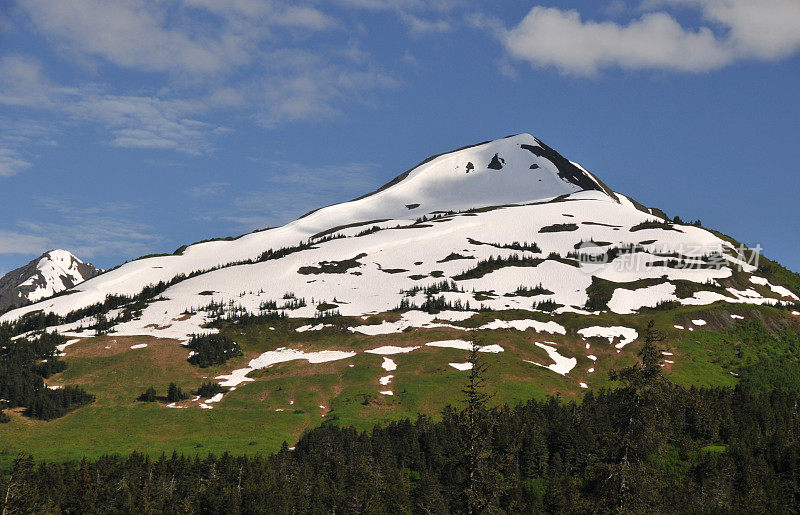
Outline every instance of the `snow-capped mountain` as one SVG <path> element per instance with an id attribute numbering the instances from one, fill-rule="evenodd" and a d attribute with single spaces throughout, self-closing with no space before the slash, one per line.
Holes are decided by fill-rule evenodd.
<path id="1" fill-rule="evenodd" d="M 149 285 L 165 283 L 140 315 L 115 326 L 118 335 L 148 335 L 184 339 L 202 329 L 210 314 L 212 302 L 244 313 L 283 308 L 290 317 L 310 317 L 334 306 L 342 315 L 357 316 L 424 304 L 433 288 L 443 304 L 466 311 L 477 308 L 534 310 L 536 303 L 547 302 L 554 313 L 606 310 L 622 314 L 663 303 L 702 305 L 720 301 L 757 304 L 798 301 L 796 293 L 755 274 L 757 267 L 747 262 L 732 243 L 701 227 L 670 223 L 661 211 L 648 208 L 609 188 L 583 167 L 568 160 L 531 135 L 522 134 L 463 148 L 429 158 L 379 189 L 352 201 L 318 209 L 284 226 L 248 234 L 231 241 L 210 241 L 183 247 L 174 254 L 132 261 L 74 287 L 75 292 L 6 313 L 0 321 L 12 321 L 35 309 L 62 315 L 105 301 L 108 295 L 136 295 Z M 65 323 L 57 329 L 66 333 L 89 320 Z M 438 287 L 443 280 L 456 286 Z M 120 310 L 109 311 L 111 319 Z"/>
<path id="2" fill-rule="evenodd" d="M 26 265 L 11 271 L 0 279 L 0 310 L 12 305 L 20 305 L 38 301 L 73 287 L 78 284 L 99 274 L 100 270 L 89 263 L 85 263 L 66 250 L 57 249 L 46 252 Z"/>

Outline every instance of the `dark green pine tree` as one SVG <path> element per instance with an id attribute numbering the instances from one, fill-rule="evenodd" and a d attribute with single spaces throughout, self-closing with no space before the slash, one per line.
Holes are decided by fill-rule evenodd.
<path id="1" fill-rule="evenodd" d="M 480 343 L 476 334 L 472 335 L 468 361 L 471 366 L 468 372 L 467 382 L 462 390 L 466 407 L 463 413 L 463 431 L 465 438 L 465 454 L 467 469 L 467 478 L 465 492 L 467 513 L 481 513 L 492 510 L 497 501 L 499 482 L 497 471 L 497 465 L 493 460 L 491 449 L 491 422 L 490 411 L 487 405 L 492 395 L 486 392 L 488 364 L 480 357 Z"/>
<path id="2" fill-rule="evenodd" d="M 178 402 L 188 398 L 188 395 L 184 394 L 181 389 L 174 382 L 169 384 L 167 395 L 167 401 L 171 403 L 174 402 Z"/>
<path id="3" fill-rule="evenodd" d="M 616 498 L 618 510 L 626 511 L 642 509 L 657 499 L 652 498 L 658 486 L 654 475 L 642 473 L 648 458 L 657 454 L 663 448 L 665 428 L 668 423 L 671 390 L 669 381 L 663 376 L 661 363 L 663 358 L 661 343 L 665 340 L 664 335 L 654 329 L 654 321 L 650 320 L 645 333 L 644 344 L 638 353 L 639 361 L 631 366 L 611 371 L 610 378 L 622 383 L 617 404 L 619 421 L 617 436 L 616 454 L 612 457 L 610 480 L 612 488 L 608 498 Z"/>

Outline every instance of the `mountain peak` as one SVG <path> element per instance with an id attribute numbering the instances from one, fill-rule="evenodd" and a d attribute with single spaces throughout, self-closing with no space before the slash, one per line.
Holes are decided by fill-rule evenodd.
<path id="1" fill-rule="evenodd" d="M 10 272 L 0 279 L 0 310 L 12 305 L 21 305 L 43 299 L 70 288 L 92 277 L 98 275 L 101 271 L 89 263 L 85 263 L 68 251 L 61 249 L 54 249 L 46 252 L 26 265 Z"/>
<path id="2" fill-rule="evenodd" d="M 304 224 L 312 224 L 319 219 L 329 223 L 333 220 L 347 221 L 405 217 L 445 211 L 462 211 L 482 207 L 543 201 L 584 191 L 597 191 L 615 202 L 619 202 L 617 195 L 583 167 L 570 161 L 538 139 L 527 133 L 523 133 L 467 146 L 429 157 L 376 190 L 348 202 L 312 211 L 302 217 Z"/>
<path id="3" fill-rule="evenodd" d="M 613 193 L 585 169 L 563 157 L 553 149 L 529 134 L 525 133 L 481 143 L 430 157 L 376 192 L 388 196 L 401 196 L 408 200 L 424 200 L 437 203 L 449 202 L 452 209 L 541 200 L 585 190 L 601 191 L 616 199 Z"/>

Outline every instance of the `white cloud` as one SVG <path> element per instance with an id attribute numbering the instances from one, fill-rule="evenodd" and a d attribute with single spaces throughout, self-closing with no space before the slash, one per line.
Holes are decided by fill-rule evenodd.
<path id="1" fill-rule="evenodd" d="M 188 154 L 199 155 L 208 152 L 213 148 L 209 139 L 212 135 L 224 132 L 224 128 L 189 117 L 205 109 L 196 102 L 146 96 L 99 94 L 91 94 L 77 100 L 74 104 L 64 106 L 65 110 L 74 118 L 101 123 L 111 131 L 112 139 L 108 142 L 114 146 L 129 148 L 170 149 Z"/>
<path id="2" fill-rule="evenodd" d="M 427 11 L 448 12 L 463 6 L 466 3 L 462 0 L 337 0 L 337 3 L 352 8 L 361 8 L 371 10 L 391 10 L 403 12 L 414 11 Z"/>
<path id="3" fill-rule="evenodd" d="M 800 49 L 800 1 L 795 0 L 659 0 L 660 5 L 686 5 L 700 9 L 705 19 L 725 27 L 728 31 L 727 43 L 735 53 L 741 56 L 750 56 L 765 59 L 777 59 L 791 55 Z M 652 6 L 657 4 L 649 2 Z"/>
<path id="4" fill-rule="evenodd" d="M 369 92 L 394 87 L 399 83 L 371 62 L 371 58 L 342 28 L 341 22 L 312 5 L 268 0 L 165 0 L 158 2 L 135 0 L 18 0 L 19 11 L 28 17 L 26 28 L 36 32 L 58 49 L 58 57 L 70 59 L 76 77 L 83 77 L 67 87 L 53 80 L 37 57 L 22 55 L 0 55 L 0 105 L 25 108 L 43 115 L 55 115 L 62 124 L 77 121 L 96 125 L 102 141 L 115 147 L 168 150 L 200 156 L 214 150 L 214 138 L 230 130 L 210 121 L 216 116 L 248 117 L 268 127 L 285 121 L 313 121 L 341 114 L 345 106 L 355 103 L 370 104 Z M 22 162 L 7 160 L 5 175 L 23 168 Z M 314 39 L 315 34 L 331 30 L 337 39 L 329 37 Z M 148 85 L 148 89 L 130 87 L 121 81 Z M 5 145 L 0 138 L 0 147 L 19 152 L 21 148 Z M 112 82 L 91 81 L 94 73 Z M 33 160 L 24 156 L 15 156 L 29 163 Z"/>
<path id="5" fill-rule="evenodd" d="M 402 13 L 401 18 L 409 27 L 412 33 L 416 34 L 445 33 L 453 30 L 453 26 L 449 21 L 440 19 L 436 20 L 428 20 L 409 13 Z"/>
<path id="6" fill-rule="evenodd" d="M 218 74 L 251 63 L 257 56 L 257 44 L 261 41 L 273 37 L 272 28 L 299 29 L 305 33 L 325 30 L 338 26 L 337 22 L 314 7 L 294 5 L 268 0 L 192 0 L 157 2 L 133 0 L 19 0 L 20 4 L 37 30 L 64 48 L 81 55 L 103 59 L 117 66 L 143 71 L 197 74 Z"/>
<path id="7" fill-rule="evenodd" d="M 18 107 L 47 107 L 51 105 L 51 98 L 53 91 L 53 86 L 45 75 L 38 60 L 28 56 L 18 55 L 8 55 L 0 57 L 0 104 Z"/>
<path id="8" fill-rule="evenodd" d="M 8 177 L 16 174 L 31 166 L 31 163 L 20 157 L 18 153 L 11 149 L 6 149 L 0 148 L 0 177 Z"/>
<path id="9" fill-rule="evenodd" d="M 18 234 L 22 242 L 44 242 L 34 251 L 27 250 L 27 253 L 43 252 L 51 248 L 70 248 L 78 256 L 90 258 L 100 255 L 116 254 L 133 257 L 147 253 L 160 238 L 147 232 L 147 226 L 126 220 L 108 217 L 94 216 L 85 218 L 73 217 L 64 223 L 55 222 L 22 221 L 17 224 L 22 231 Z M 20 249 L 13 253 L 24 253 Z M 7 251 L 0 251 L 0 253 L 11 253 Z"/>
<path id="10" fill-rule="evenodd" d="M 644 5 L 645 12 L 641 17 L 626 24 L 583 20 L 577 11 L 534 6 L 518 25 L 509 30 L 496 31 L 510 56 L 527 62 L 536 67 L 552 66 L 567 74 L 592 75 L 601 69 L 609 67 L 632 69 L 663 69 L 692 72 L 713 70 L 743 59 L 779 59 L 800 50 L 800 3 L 795 0 L 763 0 L 759 2 L 748 0 L 655 0 Z M 685 28 L 668 12 L 651 10 L 657 7 L 673 7 L 682 5 L 699 8 L 706 20 L 712 22 L 713 27 Z"/>
<path id="11" fill-rule="evenodd" d="M 193 155 L 200 155 L 214 148 L 210 141 L 212 136 L 225 132 L 224 128 L 192 118 L 208 110 L 208 105 L 200 100 L 186 100 L 143 95 L 118 95 L 105 92 L 99 86 L 86 86 L 82 88 L 67 88 L 56 86 L 42 71 L 38 61 L 30 57 L 16 57 L 9 59 L 0 60 L 0 78 L 7 69 L 13 72 L 0 79 L 0 104 L 19 106 L 59 113 L 72 119 L 100 124 L 111 137 L 105 141 L 113 146 L 131 148 L 169 149 Z M 0 133 L 0 144 L 8 142 L 9 134 L 25 128 L 25 120 L 9 121 L 6 129 Z M 19 141 L 28 145 L 34 141 L 28 136 Z M 12 129 L 19 124 L 19 130 Z"/>

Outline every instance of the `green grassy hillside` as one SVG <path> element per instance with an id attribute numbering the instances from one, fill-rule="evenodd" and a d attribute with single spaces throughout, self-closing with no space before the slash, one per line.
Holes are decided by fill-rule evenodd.
<path id="1" fill-rule="evenodd" d="M 83 339 L 66 349 L 66 370 L 47 379 L 49 385 L 78 384 L 97 397 L 95 402 L 49 422 L 24 417 L 19 409 L 8 413 L 11 421 L 0 425 L 0 457 L 5 465 L 19 450 L 27 450 L 39 459 L 62 460 L 136 451 L 155 455 L 175 451 L 189 455 L 228 452 L 239 454 L 275 452 L 285 440 L 291 446 L 305 430 L 327 423 L 369 429 L 377 423 L 424 414 L 435 416 L 448 404 L 458 405 L 465 375 L 448 364 L 466 361 L 467 351 L 424 346 L 427 341 L 468 338 L 464 331 L 450 328 L 415 329 L 389 335 L 369 336 L 349 332 L 346 327 L 400 317 L 398 313 L 386 313 L 370 320 L 334 318 L 325 321 L 335 325 L 319 331 L 298 332 L 294 330 L 308 321 L 287 319 L 258 324 L 224 324 L 221 333 L 240 344 L 243 355 L 207 369 L 194 366 L 187 361 L 187 350 L 176 341 L 141 337 L 118 337 L 111 335 Z M 482 345 L 501 344 L 505 352 L 486 355 L 494 404 L 514 404 L 551 395 L 580 400 L 585 390 L 578 385 L 585 382 L 591 390 L 615 386 L 607 376 L 611 369 L 632 363 L 641 343 L 637 340 L 619 351 L 605 339 L 581 339 L 575 331 L 591 325 L 632 327 L 642 333 L 649 318 L 666 334 L 670 362 L 663 371 L 675 384 L 730 387 L 740 381 L 763 388 L 800 389 L 800 318 L 781 308 L 717 304 L 710 306 L 677 308 L 625 316 L 606 313 L 591 316 L 568 314 L 554 316 L 516 311 L 478 313 L 467 321 L 453 324 L 472 328 L 496 319 L 509 320 L 530 317 L 556 321 L 567 329 L 566 335 L 511 330 L 475 331 Z M 398 368 L 390 373 L 381 368 L 382 356 L 358 352 L 354 358 L 315 364 L 300 359 L 251 372 L 252 382 L 242 384 L 210 409 L 200 409 L 192 398 L 177 404 L 185 409 L 167 408 L 166 402 L 146 403 L 135 399 L 151 385 L 163 396 L 172 381 L 187 392 L 196 390 L 203 382 L 241 367 L 263 352 L 285 347 L 307 351 L 332 350 L 362 351 L 384 345 L 423 346 L 415 351 L 391 356 Z M 565 376 L 524 361 L 552 364 L 545 351 L 533 342 L 552 342 L 562 355 L 578 359 L 575 368 Z M 380 376 L 395 375 L 388 387 L 379 384 Z M 705 326 L 693 326 L 691 320 L 706 320 Z M 394 392 L 393 397 L 378 393 L 388 388 Z M 147 348 L 129 348 L 146 342 Z"/>

